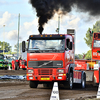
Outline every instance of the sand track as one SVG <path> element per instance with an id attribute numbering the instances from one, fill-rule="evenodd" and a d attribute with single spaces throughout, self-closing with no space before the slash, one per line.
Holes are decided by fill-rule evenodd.
<path id="1" fill-rule="evenodd" d="M 29 82 L 26 80 L 12 80 L 6 79 L 8 80 L 0 80 L 0 100 L 49 100 L 50 98 L 52 89 L 48 88 L 44 88 L 42 84 L 40 84 L 39 83 L 38 88 L 35 89 L 34 87 L 33 89 L 29 87 Z M 66 89 L 64 89 L 64 88 L 60 86 L 59 91 L 60 100 L 68 99 L 73 100 L 71 99 L 80 100 L 85 100 L 85 99 L 87 100 L 93 98 L 95 98 L 97 93 L 97 89 L 99 88 L 87 85 L 87 88 L 85 89 L 77 88 L 77 87 L 72 90 Z M 4 70 L 0 70 L 0 75 L 26 75 L 26 71 L 25 70 L 13 71 Z"/>

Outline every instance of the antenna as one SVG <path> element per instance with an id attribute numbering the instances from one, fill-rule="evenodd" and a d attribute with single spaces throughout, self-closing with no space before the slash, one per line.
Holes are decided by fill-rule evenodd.
<path id="1" fill-rule="evenodd" d="M 58 17 L 58 33 L 59 35 L 60 25 L 60 14 Z"/>
<path id="2" fill-rule="evenodd" d="M 17 57 L 19 57 L 19 36 L 20 24 L 20 14 L 19 12 L 18 19 L 18 44 L 17 53 Z"/>
<path id="3" fill-rule="evenodd" d="M 57 27 L 56 32 L 58 32 L 59 35 L 60 25 L 60 15 L 58 15 L 58 29 Z"/>

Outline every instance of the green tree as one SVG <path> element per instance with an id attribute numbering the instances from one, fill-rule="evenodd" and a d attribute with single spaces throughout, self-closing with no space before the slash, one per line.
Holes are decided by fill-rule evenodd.
<path id="1" fill-rule="evenodd" d="M 6 42 L 1 42 L 0 40 L 0 50 L 4 50 L 2 49 L 4 48 L 5 51 L 10 52 L 11 52 L 11 48 L 10 44 Z M 3 46 L 4 46 L 5 47 L 3 47 Z"/>
<path id="2" fill-rule="evenodd" d="M 81 53 L 83 54 L 75 54 L 75 58 L 78 59 L 84 59 L 84 57 L 85 53 Z"/>
<path id="3" fill-rule="evenodd" d="M 84 39 L 86 44 L 87 44 L 87 46 L 91 48 L 92 40 L 93 34 L 93 32 L 91 36 L 90 33 L 90 29 L 91 31 L 90 27 L 87 31 L 86 36 Z"/>
<path id="4" fill-rule="evenodd" d="M 95 24 L 95 26 L 94 24 L 92 30 L 90 27 L 87 31 L 85 39 L 84 37 L 85 43 L 86 43 L 88 47 L 90 47 L 91 50 L 92 45 L 93 33 L 96 32 L 100 32 L 100 21 L 97 21 Z M 92 56 L 91 51 L 90 49 L 89 52 L 88 50 L 85 56 L 85 59 L 91 59 L 91 54 Z M 91 35 L 90 33 L 91 30 Z"/>
<path id="5" fill-rule="evenodd" d="M 14 45 L 14 52 L 17 53 L 17 51 L 18 45 L 16 45 L 18 44 Z"/>
<path id="6" fill-rule="evenodd" d="M 91 51 L 90 49 L 89 52 L 88 50 L 85 56 L 85 59 L 91 59 L 91 54 L 92 56 Z"/>
<path id="7" fill-rule="evenodd" d="M 87 45 L 87 46 L 91 48 L 92 41 L 93 37 L 93 33 L 90 34 L 90 30 L 94 32 L 100 32 L 100 21 L 97 21 L 95 24 L 95 26 L 94 24 L 92 30 L 90 27 L 87 31 L 85 39 L 84 37 L 85 42 Z"/>

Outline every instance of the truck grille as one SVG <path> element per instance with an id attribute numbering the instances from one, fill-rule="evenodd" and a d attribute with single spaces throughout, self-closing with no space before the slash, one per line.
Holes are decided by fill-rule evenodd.
<path id="1" fill-rule="evenodd" d="M 55 67 L 58 68 L 62 68 L 63 66 L 63 62 L 61 61 L 28 61 L 28 67 L 39 68 L 50 68 L 51 66 L 51 68 Z"/>
<path id="2" fill-rule="evenodd" d="M 39 69 L 38 72 L 39 75 L 52 75 L 52 69 Z"/>

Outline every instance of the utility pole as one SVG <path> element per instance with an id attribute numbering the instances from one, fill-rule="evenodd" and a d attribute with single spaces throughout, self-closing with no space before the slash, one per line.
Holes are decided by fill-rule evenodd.
<path id="1" fill-rule="evenodd" d="M 20 14 L 19 12 L 18 19 L 18 44 L 17 53 L 17 57 L 19 57 L 19 36 L 20 24 Z"/>
<path id="2" fill-rule="evenodd" d="M 5 43 L 4 44 L 5 38 L 5 25 L 3 25 L 4 29 L 3 40 L 3 54 L 4 56 L 4 51 L 5 47 L 4 49 Z"/>
<path id="3" fill-rule="evenodd" d="M 58 15 L 58 29 L 57 27 L 56 32 L 58 32 L 59 35 L 60 25 L 60 15 Z"/>
<path id="4" fill-rule="evenodd" d="M 59 35 L 60 25 L 60 15 L 58 15 L 58 33 Z"/>

